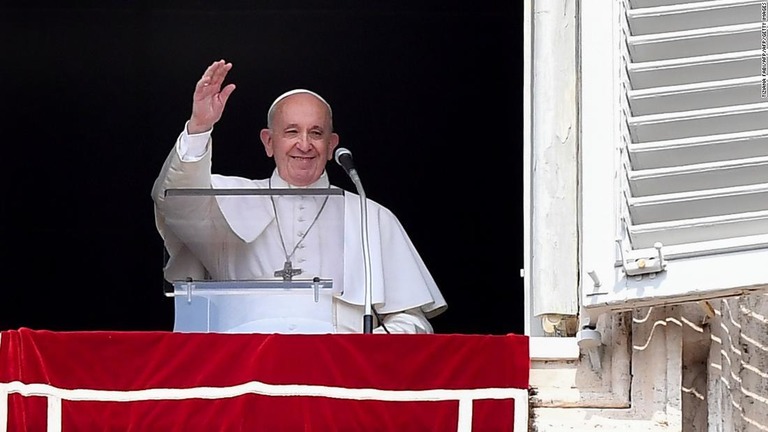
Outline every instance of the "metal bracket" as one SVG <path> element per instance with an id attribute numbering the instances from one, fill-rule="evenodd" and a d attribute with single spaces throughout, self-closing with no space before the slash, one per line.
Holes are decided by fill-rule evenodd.
<path id="1" fill-rule="evenodd" d="M 194 288 L 193 279 L 191 278 L 187 278 L 186 282 L 184 285 L 186 291 L 187 303 L 187 304 L 191 304 L 192 302 L 192 292 Z"/>
<path id="2" fill-rule="evenodd" d="M 663 246 L 661 242 L 656 242 L 653 248 L 649 248 L 626 251 L 621 247 L 621 240 L 616 240 L 621 256 L 621 260 L 622 266 L 627 276 L 635 276 L 639 278 L 646 274 L 651 278 L 655 278 L 656 273 L 666 270 L 666 262 L 664 259 L 662 250 Z"/>
<path id="3" fill-rule="evenodd" d="M 319 300 L 320 278 L 316 276 L 313 279 L 312 284 L 314 299 L 315 304 L 319 302 Z"/>
<path id="4" fill-rule="evenodd" d="M 592 370 L 596 371 L 600 371 L 602 367 L 600 356 L 601 356 L 602 336 L 598 330 L 589 327 L 585 327 L 578 331 L 576 336 L 578 347 L 587 354 Z"/>
<path id="5" fill-rule="evenodd" d="M 588 297 L 608 294 L 608 292 L 603 290 L 602 292 L 598 289 L 602 287 L 601 282 L 595 270 L 591 270 L 587 272 L 588 276 L 592 279 L 593 283 L 593 291 L 584 294 Z"/>

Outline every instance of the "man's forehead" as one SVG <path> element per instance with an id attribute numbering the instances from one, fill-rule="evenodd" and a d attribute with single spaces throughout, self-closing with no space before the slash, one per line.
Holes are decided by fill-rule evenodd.
<path id="1" fill-rule="evenodd" d="M 268 111 L 268 120 L 276 110 L 278 104 L 287 98 L 293 95 L 300 94 L 306 94 L 310 95 L 314 97 L 321 102 L 327 107 L 329 113 L 332 118 L 332 110 L 330 104 L 322 97 L 318 94 L 310 90 L 304 89 L 293 89 L 282 94 L 275 99 L 271 105 Z"/>

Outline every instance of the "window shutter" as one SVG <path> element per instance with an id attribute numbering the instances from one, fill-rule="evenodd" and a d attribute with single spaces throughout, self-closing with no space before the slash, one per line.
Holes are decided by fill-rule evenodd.
<path id="1" fill-rule="evenodd" d="M 765 76 L 761 76 L 766 54 L 760 43 L 765 31 L 760 0 L 614 0 L 608 3 L 582 2 L 580 10 L 581 106 L 580 178 L 581 194 L 580 284 L 582 304 L 591 319 L 608 310 L 625 310 L 640 306 L 677 303 L 744 294 L 768 289 L 768 99 Z"/>
<path id="2" fill-rule="evenodd" d="M 768 104 L 761 74 L 761 2 L 740 0 L 688 1 L 656 0 L 621 0 L 620 50 L 621 124 L 620 181 L 622 188 L 620 242 L 621 252 L 652 248 L 658 243 L 662 243 L 665 259 L 672 259 L 768 247 Z"/>

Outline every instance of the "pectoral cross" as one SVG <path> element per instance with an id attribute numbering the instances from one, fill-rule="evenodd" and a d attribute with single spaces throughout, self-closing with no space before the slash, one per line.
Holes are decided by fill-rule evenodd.
<path id="1" fill-rule="evenodd" d="M 291 281 L 293 276 L 301 274 L 302 270 L 298 268 L 294 269 L 292 265 L 291 261 L 286 261 L 282 270 L 275 271 L 274 276 L 277 277 L 281 277 L 285 281 Z"/>

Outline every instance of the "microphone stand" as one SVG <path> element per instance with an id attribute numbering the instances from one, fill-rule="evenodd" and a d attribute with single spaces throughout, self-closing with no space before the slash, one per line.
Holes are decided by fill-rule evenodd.
<path id="1" fill-rule="evenodd" d="M 371 266 L 370 249 L 368 237 L 367 201 L 364 189 L 356 170 L 353 168 L 349 170 L 349 175 L 355 185 L 360 198 L 361 218 L 361 235 L 364 258 L 365 278 L 365 301 L 363 321 L 363 333 L 370 334 L 373 329 L 372 297 L 371 276 Z"/>

